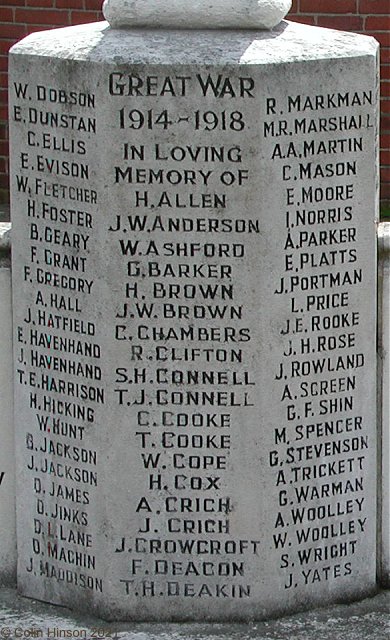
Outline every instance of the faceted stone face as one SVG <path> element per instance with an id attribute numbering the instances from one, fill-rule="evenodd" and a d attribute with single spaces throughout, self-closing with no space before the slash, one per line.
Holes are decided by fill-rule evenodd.
<path id="1" fill-rule="evenodd" d="M 114 31 L 101 24 L 30 36 L 11 52 L 11 105 L 16 398 L 15 408 L 18 449 L 19 590 L 27 596 L 93 611 L 106 618 L 170 620 L 232 620 L 260 618 L 337 600 L 361 597 L 375 589 L 376 491 L 375 217 L 377 108 L 376 103 L 376 44 L 368 38 L 285 23 L 272 33 Z"/>
<path id="2" fill-rule="evenodd" d="M 211 2 L 207 0 L 196 0 L 192 1 L 174 0 L 138 0 L 131 2 L 124 0 L 105 0 L 103 7 L 103 14 L 112 27 L 133 27 L 182 28 L 189 29 L 250 28 L 270 29 L 280 23 L 291 7 L 291 0 L 215 0 Z"/>

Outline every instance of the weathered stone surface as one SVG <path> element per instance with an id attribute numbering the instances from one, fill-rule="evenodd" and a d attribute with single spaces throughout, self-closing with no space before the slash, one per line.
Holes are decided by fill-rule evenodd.
<path id="1" fill-rule="evenodd" d="M 240 640 L 244 638 L 250 640 L 307 640 L 363 640 L 388 640 L 389 625 L 388 618 L 390 592 L 382 592 L 373 597 L 360 602 L 347 605 L 336 605 L 275 620 L 245 624 L 229 623 L 212 625 L 202 622 L 187 624 L 117 622 L 107 622 L 92 616 L 88 612 L 82 616 L 76 613 L 19 596 L 12 588 L 4 589 L 0 589 L 0 613 L 2 624 L 13 631 L 22 629 L 28 632 L 34 628 L 37 638 L 40 631 L 44 638 L 50 629 L 52 637 L 57 630 L 57 637 L 66 637 L 65 633 L 87 637 L 100 634 L 111 637 L 116 640 L 187 640 Z"/>
<path id="2" fill-rule="evenodd" d="M 369 38 L 285 23 L 270 32 L 113 31 L 103 23 L 29 36 L 11 51 L 11 97 L 14 291 L 16 356 L 16 423 L 18 442 L 19 589 L 28 596 L 94 611 L 107 618 L 223 620 L 259 618 L 337 600 L 359 598 L 375 589 L 376 489 L 376 273 L 375 234 L 377 105 L 376 100 L 376 43 Z"/>
<path id="3" fill-rule="evenodd" d="M 211 2 L 207 0 L 194 0 L 188 3 L 181 0 L 136 0 L 130 3 L 126 0 L 105 0 L 103 7 L 104 18 L 114 27 L 145 27 L 199 29 L 234 28 L 251 28 L 270 29 L 280 23 L 291 7 L 291 0 L 215 0 Z"/>
<path id="4" fill-rule="evenodd" d="M 380 575 L 383 586 L 390 586 L 390 222 L 379 224 L 378 240 L 379 244 L 379 267 L 378 271 L 379 295 L 378 334 L 380 378 L 379 399 L 379 410 L 382 422 L 381 443 L 382 464 L 381 469 L 382 476 L 381 513 L 380 542 L 381 546 L 380 555 Z"/>
<path id="5" fill-rule="evenodd" d="M 1 436 L 0 457 L 0 583 L 14 582 L 16 578 L 16 532 L 15 491 L 14 436 L 12 411 L 13 405 L 12 366 L 12 320 L 11 297 L 11 281 L 9 247 L 10 223 L 0 223 L 0 432 Z"/>

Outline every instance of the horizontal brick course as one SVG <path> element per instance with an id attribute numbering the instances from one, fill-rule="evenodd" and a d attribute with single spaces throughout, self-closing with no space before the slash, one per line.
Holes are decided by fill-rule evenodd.
<path id="1" fill-rule="evenodd" d="M 381 137 L 381 148 L 384 149 L 390 149 L 390 133 L 383 133 Z"/>
<path id="2" fill-rule="evenodd" d="M 390 167 L 389 167 L 383 166 L 385 167 L 381 167 L 381 177 L 385 182 L 389 182 L 390 184 Z"/>
<path id="3" fill-rule="evenodd" d="M 385 31 L 390 32 L 390 15 L 385 16 L 366 16 L 364 26 L 367 31 Z"/>
<path id="4" fill-rule="evenodd" d="M 13 21 L 13 14 L 14 16 L 13 9 L 0 6 L 0 22 L 3 23 L 7 22 L 9 23 Z"/>
<path id="5" fill-rule="evenodd" d="M 327 0 L 300 0 L 300 13 L 310 13 L 319 14 L 326 13 L 324 14 L 340 13 L 344 14 L 349 13 L 357 13 L 357 0 L 337 0 L 333 1 Z"/>
<path id="6" fill-rule="evenodd" d="M 73 9 L 80 10 L 80 6 L 81 4 L 80 0 L 52 0 L 55 1 L 55 7 L 59 9 Z"/>
<path id="7" fill-rule="evenodd" d="M 91 10 L 100 11 L 102 6 L 102 4 L 101 0 L 84 0 L 84 8 L 87 10 Z"/>
<path id="8" fill-rule="evenodd" d="M 5 140 L 1 140 L 3 141 L 0 141 L 0 157 L 7 157 L 8 153 L 8 145 L 6 141 Z"/>
<path id="9" fill-rule="evenodd" d="M 54 7 L 54 0 L 28 0 L 28 2 L 26 3 L 28 7 L 35 8 L 43 8 Z"/>
<path id="10" fill-rule="evenodd" d="M 310 25 L 315 26 L 316 22 L 316 18 L 313 16 L 302 15 L 298 14 L 291 19 L 296 22 Z"/>
<path id="11" fill-rule="evenodd" d="M 390 47 L 382 47 L 380 53 L 380 57 L 381 63 L 390 64 Z"/>
<path id="12" fill-rule="evenodd" d="M 27 28 L 25 24 L 19 24 L 7 23 L 4 28 L 5 37 L 14 41 L 16 41 L 24 37 L 27 33 Z M 0 30 L 3 26 L 0 23 Z"/>
<path id="13" fill-rule="evenodd" d="M 15 42 L 15 40 L 13 39 L 2 39 L 4 40 L 0 40 L 0 55 L 7 55 L 10 48 Z"/>
<path id="14" fill-rule="evenodd" d="M 388 113 L 383 113 L 382 112 L 380 121 L 381 125 L 381 129 L 386 133 L 390 133 L 390 112 Z"/>
<path id="15" fill-rule="evenodd" d="M 389 0 L 360 0 L 359 5 L 359 12 L 362 14 L 378 14 L 389 15 Z M 330 4 L 332 5 L 338 2 L 334 0 Z"/>
<path id="16" fill-rule="evenodd" d="M 382 165 L 390 166 L 390 150 L 387 149 L 383 150 L 383 148 L 380 152 L 380 161 Z"/>
<path id="17" fill-rule="evenodd" d="M 381 83 L 381 96 L 389 98 L 390 96 L 390 80 L 382 80 Z"/>
<path id="18" fill-rule="evenodd" d="M 3 6 L 6 8 L 12 8 L 16 6 L 25 6 L 26 2 L 26 0 L 7 0 L 9 1 L 4 0 L 0 0 L 0 11 L 1 11 Z"/>
<path id="19" fill-rule="evenodd" d="M 75 25 L 80 24 L 94 22 L 102 19 L 98 12 L 76 11 L 71 11 L 71 23 Z"/>
<path id="20" fill-rule="evenodd" d="M 21 23 L 47 25 L 69 25 L 69 18 L 66 11 L 41 9 L 20 8 L 15 10 L 15 21 Z"/>
<path id="21" fill-rule="evenodd" d="M 2 121 L 4 122 L 8 120 L 8 108 L 6 104 L 0 104 L 0 122 Z"/>
<path id="22" fill-rule="evenodd" d="M 1 170 L 5 171 L 4 170 L 6 167 L 7 163 L 5 158 L 0 158 L 0 170 Z"/>
<path id="23" fill-rule="evenodd" d="M 383 64 L 381 67 L 381 78 L 384 79 L 390 79 L 390 64 Z"/>
<path id="24" fill-rule="evenodd" d="M 351 15 L 337 16 L 318 16 L 317 23 L 318 26 L 347 31 L 351 31 L 358 32 L 363 29 L 363 18 L 359 16 Z"/>

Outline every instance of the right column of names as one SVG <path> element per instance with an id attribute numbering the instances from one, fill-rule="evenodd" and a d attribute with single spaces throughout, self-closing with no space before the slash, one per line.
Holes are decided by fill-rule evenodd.
<path id="1" fill-rule="evenodd" d="M 355 557 L 363 551 L 361 547 L 369 527 L 367 492 L 367 459 L 376 443 L 369 442 L 368 429 L 363 412 L 367 366 L 367 343 L 362 332 L 362 295 L 371 300 L 374 287 L 370 273 L 367 281 L 362 241 L 365 234 L 362 222 L 356 219 L 359 187 L 363 178 L 366 147 L 375 127 L 372 112 L 374 96 L 372 91 L 287 96 L 283 101 L 270 96 L 266 98 L 264 139 L 269 148 L 270 161 L 278 166 L 280 182 L 278 191 L 284 218 L 284 239 L 280 254 L 280 271 L 275 280 L 274 297 L 282 302 L 284 320 L 280 324 L 280 356 L 274 375 L 285 418 L 283 424 L 275 428 L 274 446 L 269 458 L 275 481 L 275 524 L 272 545 L 280 554 L 280 568 L 285 577 L 284 588 L 288 590 L 357 575 Z M 370 350 L 375 343 L 374 333 Z"/>

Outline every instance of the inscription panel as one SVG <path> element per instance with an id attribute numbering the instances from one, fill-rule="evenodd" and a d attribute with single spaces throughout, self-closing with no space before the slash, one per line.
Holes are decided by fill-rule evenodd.
<path id="1" fill-rule="evenodd" d="M 16 403 L 19 455 L 20 584 L 26 594 L 60 603 L 96 609 L 103 616 L 153 619 L 246 618 L 291 610 L 299 606 L 367 593 L 375 584 L 375 228 L 367 213 L 375 194 L 374 148 L 376 95 L 370 58 L 339 60 L 335 62 L 229 66 L 58 63 L 59 69 L 40 68 L 38 81 L 36 61 L 15 55 L 12 85 L 15 309 Z M 318 73 L 324 78 L 318 95 Z"/>

